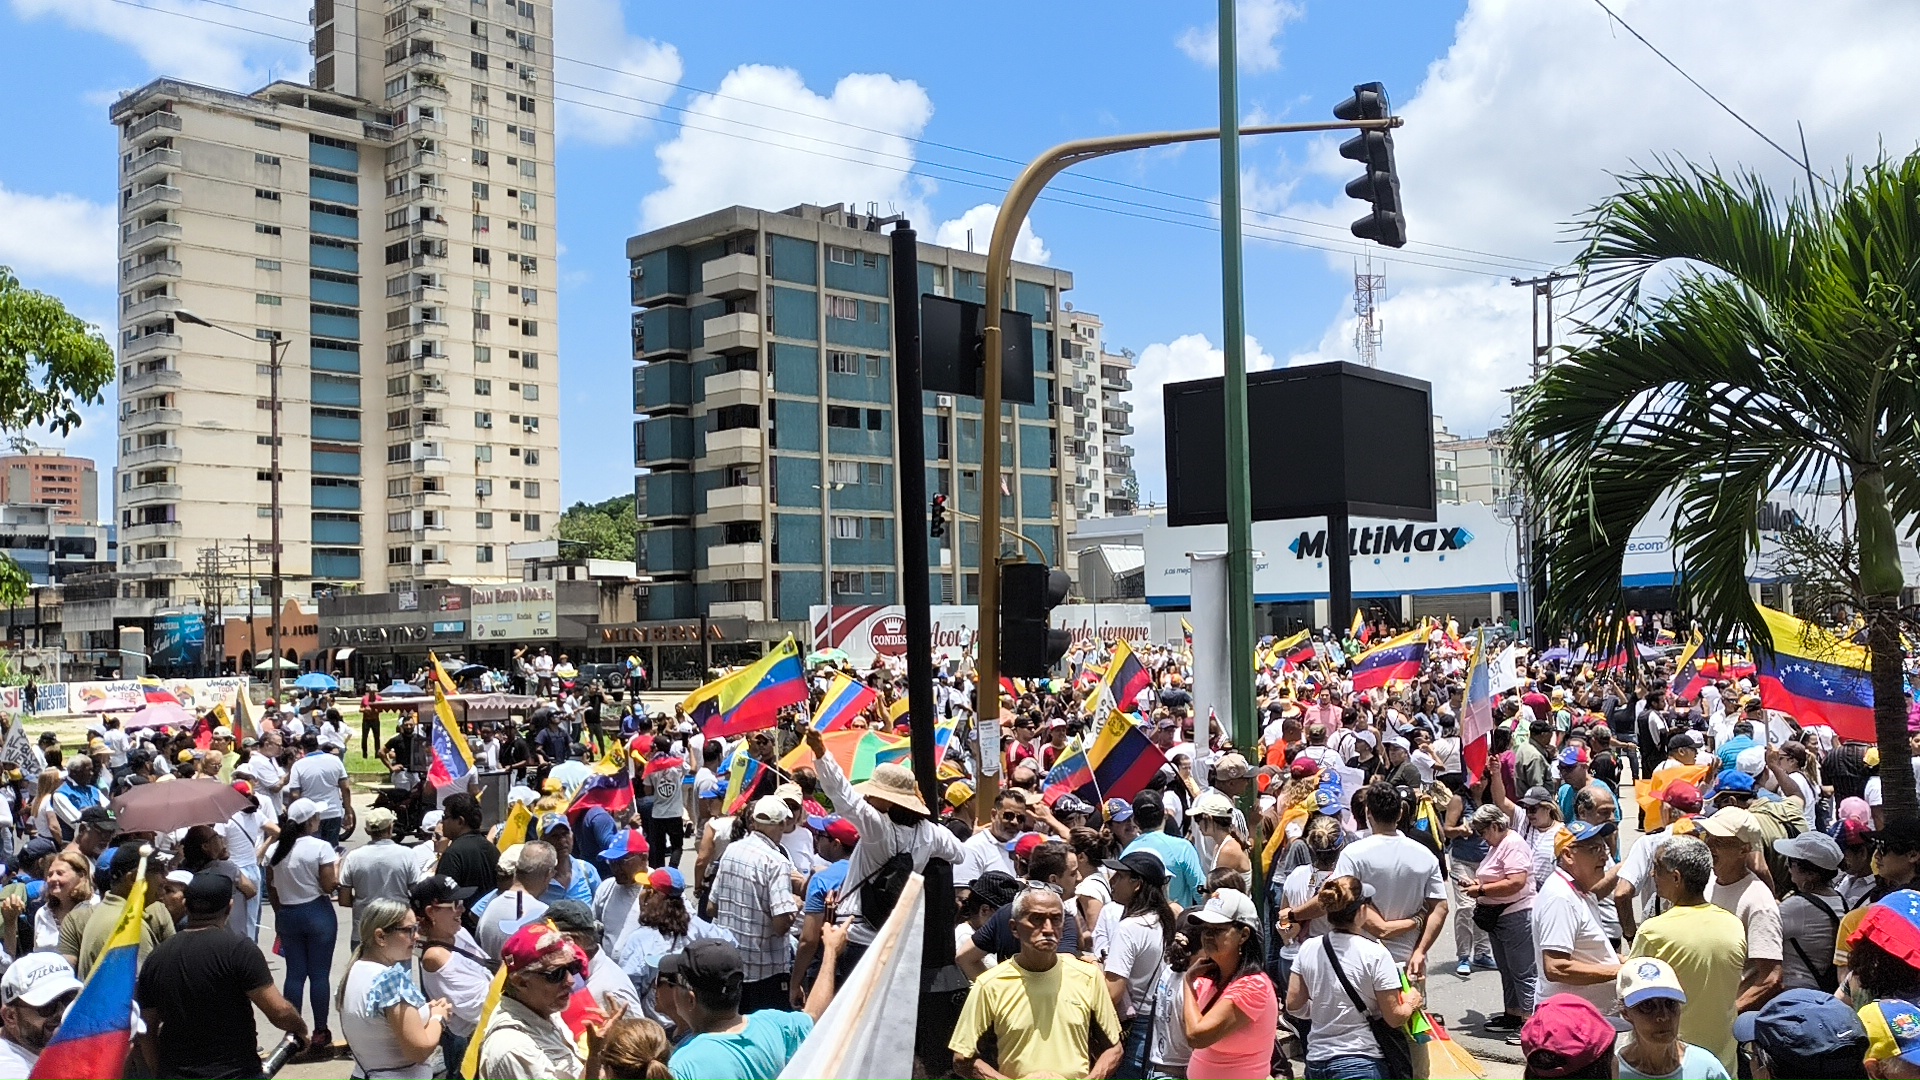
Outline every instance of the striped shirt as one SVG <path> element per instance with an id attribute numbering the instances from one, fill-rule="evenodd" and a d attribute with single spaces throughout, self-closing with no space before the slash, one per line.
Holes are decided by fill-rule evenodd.
<path id="1" fill-rule="evenodd" d="M 775 932 L 772 921 L 779 916 L 797 913 L 798 907 L 791 881 L 794 866 L 783 850 L 761 833 L 749 832 L 744 838 L 728 846 L 717 867 L 710 895 L 717 914 L 715 924 L 733 933 L 743 960 L 745 980 L 751 982 L 790 972 L 793 958 L 790 936 Z"/>

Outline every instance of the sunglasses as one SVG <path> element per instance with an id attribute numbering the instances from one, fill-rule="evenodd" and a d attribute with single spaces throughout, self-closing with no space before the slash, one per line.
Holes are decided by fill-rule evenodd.
<path id="1" fill-rule="evenodd" d="M 576 962 L 557 968 L 540 971 L 534 973 L 537 977 L 550 984 L 556 985 L 569 980 L 582 973 L 582 966 Z"/>
<path id="2" fill-rule="evenodd" d="M 1050 891 L 1055 895 L 1064 899 L 1064 890 L 1058 885 L 1050 882 L 1028 881 L 1022 886 L 1022 891 Z"/>
<path id="3" fill-rule="evenodd" d="M 1651 998 L 1627 1008 L 1632 1011 L 1648 1015 L 1652 1015 L 1670 1012 L 1678 1013 L 1683 1007 L 1682 1002 L 1669 998 Z"/>

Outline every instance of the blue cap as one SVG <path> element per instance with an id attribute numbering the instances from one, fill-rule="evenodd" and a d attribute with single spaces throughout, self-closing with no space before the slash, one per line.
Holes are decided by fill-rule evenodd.
<path id="1" fill-rule="evenodd" d="M 831 822 L 837 819 L 836 816 L 824 816 L 808 815 L 805 820 L 806 826 L 814 832 L 823 832 Z"/>
<path id="2" fill-rule="evenodd" d="M 1738 770 L 1723 770 L 1717 779 L 1713 794 L 1717 795 L 1723 792 L 1754 793 L 1756 789 L 1755 778 Z"/>
<path id="3" fill-rule="evenodd" d="M 1581 843 L 1610 836 L 1615 832 L 1616 826 L 1612 821 L 1598 824 L 1582 821 L 1575 821 L 1566 824 L 1568 839 L 1564 842 L 1568 844 Z"/>
<path id="4" fill-rule="evenodd" d="M 1732 1028 L 1738 1041 L 1757 1043 L 1771 1059 L 1790 1061 L 1847 1057 L 1857 1063 L 1868 1050 L 1868 1031 L 1852 1008 L 1831 994 L 1808 988 L 1787 990 L 1759 1009 L 1738 1014 Z"/>
<path id="5" fill-rule="evenodd" d="M 1105 809 L 1108 820 L 1112 822 L 1130 821 L 1133 816 L 1133 810 L 1131 805 L 1127 800 L 1110 799 L 1105 802 Z"/>

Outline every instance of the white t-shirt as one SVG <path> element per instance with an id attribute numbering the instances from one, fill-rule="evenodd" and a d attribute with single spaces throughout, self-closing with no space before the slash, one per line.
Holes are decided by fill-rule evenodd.
<path id="1" fill-rule="evenodd" d="M 345 811 L 338 785 L 347 778 L 346 768 L 338 757 L 323 751 L 304 756 L 294 764 L 286 790 L 321 804 L 320 818 L 324 820 L 344 817 Z"/>
<path id="2" fill-rule="evenodd" d="M 1005 850 L 1005 842 L 998 839 L 990 828 L 981 828 L 972 833 L 962 845 L 965 857 L 963 862 L 954 867 L 954 886 L 959 887 L 970 886 L 979 876 L 990 870 L 998 870 L 1012 876 L 1018 876 L 1012 854 Z"/>
<path id="3" fill-rule="evenodd" d="M 430 1080 L 434 1073 L 431 1054 L 427 1060 L 413 1065 L 407 1064 L 407 1055 L 384 1012 L 369 1012 L 368 996 L 374 982 L 388 967 L 372 961 L 360 960 L 353 963 L 347 973 L 341 1005 L 342 1032 L 352 1049 L 356 1075 L 378 1076 L 385 1080 Z M 407 1009 L 414 1007 L 401 1002 L 391 1007 Z"/>
<path id="4" fill-rule="evenodd" d="M 1317 870 L 1310 864 L 1294 867 L 1282 883 L 1282 899 L 1287 908 L 1298 908 L 1316 895 L 1319 888 L 1334 872 Z M 1304 944 L 1331 931 L 1330 923 L 1322 917 L 1309 921 L 1306 926 L 1306 935 L 1303 941 L 1288 940 L 1281 945 L 1280 956 L 1290 960 L 1298 956 Z"/>
<path id="5" fill-rule="evenodd" d="M 1657 831 L 1645 834 L 1635 840 L 1620 866 L 1618 880 L 1631 885 L 1635 891 L 1635 902 L 1639 905 L 1640 917 L 1643 921 L 1665 910 L 1666 904 L 1657 897 L 1652 876 L 1653 860 L 1660 847 L 1670 836 L 1669 830 L 1663 828 Z"/>
<path id="6" fill-rule="evenodd" d="M 519 890 L 511 890 L 494 898 L 477 919 L 475 936 L 483 951 L 497 961 L 501 956 L 503 944 L 515 931 L 545 914 L 548 905 L 538 898 Z"/>
<path id="7" fill-rule="evenodd" d="M 1706 894 L 1706 900 L 1739 916 L 1746 930 L 1747 970 L 1750 975 L 1755 960 L 1782 960 L 1784 949 L 1780 908 L 1771 891 L 1759 878 L 1749 872 L 1733 882 L 1723 885 L 1716 878 L 1710 882 Z"/>
<path id="8" fill-rule="evenodd" d="M 260 754 L 256 753 L 241 766 L 237 767 L 237 771 L 243 771 L 253 778 L 255 790 L 264 808 L 270 803 L 276 812 L 282 807 L 282 791 L 274 789 L 286 776 L 286 771 L 279 762 Z"/>
<path id="9" fill-rule="evenodd" d="M 24 1048 L 4 1037 L 0 1037 L 0 1078 L 7 1080 L 26 1080 L 37 1061 L 38 1055 L 30 1053 Z"/>
<path id="10" fill-rule="evenodd" d="M 1148 1056 L 1155 1065 L 1184 1068 L 1190 1060 L 1191 1050 L 1186 1034 L 1183 1017 L 1183 974 L 1163 966 L 1155 991 L 1152 1030 Z"/>
<path id="11" fill-rule="evenodd" d="M 1353 875 L 1375 889 L 1374 905 L 1387 920 L 1410 918 L 1431 900 L 1446 899 L 1446 887 L 1437 859 L 1430 849 L 1409 837 L 1397 835 L 1372 835 L 1351 843 L 1343 849 L 1334 872 L 1339 876 Z M 1419 937 L 1417 933 L 1403 933 L 1383 943 L 1395 963 L 1404 963 L 1409 959 Z"/>
<path id="12" fill-rule="evenodd" d="M 1301 978 L 1308 990 L 1310 1029 L 1306 1054 L 1308 1061 L 1325 1061 L 1333 1057 L 1352 1055 L 1379 1058 L 1380 1051 L 1367 1023 L 1367 1015 L 1378 1015 L 1377 992 L 1401 989 L 1399 967 L 1384 944 L 1350 933 L 1336 931 L 1302 949 L 1293 964 L 1292 974 Z M 1327 956 L 1328 940 L 1365 1013 L 1357 1011 Z"/>
<path id="13" fill-rule="evenodd" d="M 283 861 L 270 867 L 274 889 L 282 907 L 309 903 L 320 898 L 319 877 L 322 867 L 338 863 L 340 857 L 332 845 L 311 833 L 296 840 L 291 850 Z"/>
<path id="14" fill-rule="evenodd" d="M 1607 937 L 1594 897 L 1578 890 L 1564 872 L 1556 870 L 1536 894 L 1532 911 L 1532 929 L 1536 954 L 1536 1001 L 1542 1001 L 1557 993 L 1571 993 L 1587 1000 L 1604 1013 L 1617 1013 L 1615 984 L 1612 980 L 1592 985 L 1561 984 L 1546 975 L 1545 952 L 1565 953 L 1574 961 L 1599 964 L 1616 964 L 1620 959 Z"/>
<path id="15" fill-rule="evenodd" d="M 244 869 L 258 866 L 258 846 L 266 836 L 266 827 L 274 821 L 268 800 L 258 799 L 261 809 L 243 811 L 232 816 L 222 827 L 229 851 L 229 859 L 237 866 Z"/>
<path id="16" fill-rule="evenodd" d="M 1157 982 L 1157 974 L 1162 964 L 1164 941 L 1158 915 L 1152 914 L 1122 917 L 1114 926 L 1103 967 L 1107 973 L 1121 976 L 1128 981 L 1129 991 L 1122 1004 L 1121 1020 L 1146 1012 L 1149 1006 L 1149 998 Z"/>

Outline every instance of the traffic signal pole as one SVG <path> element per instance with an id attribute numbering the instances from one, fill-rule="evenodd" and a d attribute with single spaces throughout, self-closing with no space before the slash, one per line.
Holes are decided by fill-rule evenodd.
<path id="1" fill-rule="evenodd" d="M 998 614 L 1000 606 L 1001 467 L 1002 385 L 1004 353 L 1001 311 L 1008 292 L 1014 242 L 1035 201 L 1051 179 L 1076 164 L 1114 154 L 1165 145 L 1220 139 L 1221 128 L 1102 137 L 1063 143 L 1035 158 L 1013 182 L 999 208 L 988 251 L 983 319 L 983 395 L 982 500 L 975 680 L 978 695 L 977 727 L 1000 724 Z M 1239 136 L 1345 130 L 1389 130 L 1402 124 L 1399 117 L 1239 127 Z M 1241 467 L 1246 466 L 1244 343 L 1228 340 L 1229 357 L 1238 352 L 1242 361 L 1239 379 L 1229 379 L 1228 401 L 1239 396 Z M 982 765 L 976 775 L 976 820 L 986 823 L 998 792 L 998 774 L 987 775 Z M 1247 639 L 1241 657 L 1251 657 L 1251 599 L 1249 571 L 1244 613 L 1237 615 Z M 1222 0 L 1222 44 L 1232 41 L 1232 0 Z M 1238 309 L 1240 294 L 1237 255 L 1233 260 L 1233 305 Z M 1232 222 L 1233 250 L 1239 252 L 1238 212 L 1222 220 Z M 1232 131 L 1233 113 L 1222 113 L 1223 126 Z M 1251 502 L 1243 483 L 1242 498 Z M 1243 544 L 1243 551 L 1250 551 L 1250 539 Z"/>

